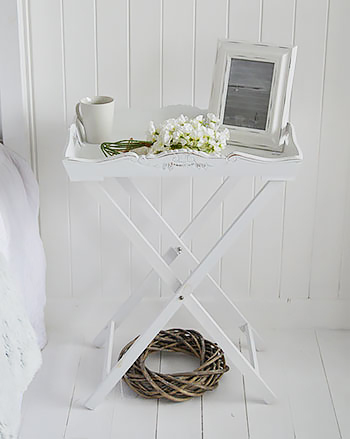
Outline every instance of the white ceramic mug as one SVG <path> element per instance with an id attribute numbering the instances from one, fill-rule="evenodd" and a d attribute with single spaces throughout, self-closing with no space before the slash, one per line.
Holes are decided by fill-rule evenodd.
<path id="1" fill-rule="evenodd" d="M 112 97 L 104 96 L 95 96 L 93 97 L 88 97 L 82 98 L 76 106 L 76 112 L 77 120 L 81 127 L 84 133 L 85 141 L 89 143 L 98 144 L 107 141 L 111 141 L 114 116 L 114 100 Z"/>

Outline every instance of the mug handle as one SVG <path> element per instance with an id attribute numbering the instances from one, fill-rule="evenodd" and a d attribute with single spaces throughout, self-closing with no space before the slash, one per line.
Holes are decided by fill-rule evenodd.
<path id="1" fill-rule="evenodd" d="M 79 131 L 80 135 L 84 142 L 86 142 L 86 133 L 81 114 L 80 109 L 80 103 L 79 101 L 76 105 L 75 109 L 76 111 L 76 117 L 77 127 Z"/>

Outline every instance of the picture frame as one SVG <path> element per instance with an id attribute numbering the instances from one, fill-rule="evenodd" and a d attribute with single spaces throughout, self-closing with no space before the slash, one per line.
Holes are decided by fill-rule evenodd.
<path id="1" fill-rule="evenodd" d="M 282 152 L 286 138 L 293 79 L 297 50 L 297 46 L 278 46 L 240 42 L 225 40 L 219 40 L 209 107 L 209 111 L 215 114 L 223 125 L 230 133 L 229 144 L 278 152 Z"/>

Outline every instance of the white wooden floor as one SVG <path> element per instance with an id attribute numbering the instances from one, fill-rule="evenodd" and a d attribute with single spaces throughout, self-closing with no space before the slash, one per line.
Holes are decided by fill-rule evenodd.
<path id="1" fill-rule="evenodd" d="M 108 302 L 98 308 L 93 302 L 83 305 L 69 301 L 50 302 L 48 306 L 49 342 L 43 353 L 44 364 L 25 396 L 20 439 L 106 439 L 110 438 L 201 439 L 249 438 L 254 439 L 350 439 L 350 331 L 314 330 L 261 330 L 267 344 L 267 349 L 259 354 L 261 372 L 278 396 L 278 403 L 267 405 L 261 402 L 249 383 L 233 367 L 222 379 L 218 388 L 202 397 L 179 403 L 173 403 L 143 399 L 132 392 L 125 384 L 119 384 L 103 403 L 93 412 L 82 407 L 82 403 L 100 377 L 103 352 L 90 346 L 89 342 L 105 317 L 111 313 L 114 305 Z M 145 316 L 158 311 L 150 302 L 136 311 L 132 319 L 119 330 L 116 345 L 116 352 L 140 331 L 146 322 Z M 163 354 L 162 358 L 150 358 L 150 366 L 168 371 L 183 370 L 196 367 L 196 362 L 192 359 Z M 191 323 L 190 317 L 183 311 L 167 327 L 192 327 L 204 331 Z M 244 347 L 244 341 L 238 339 L 238 332 L 231 335 Z"/>

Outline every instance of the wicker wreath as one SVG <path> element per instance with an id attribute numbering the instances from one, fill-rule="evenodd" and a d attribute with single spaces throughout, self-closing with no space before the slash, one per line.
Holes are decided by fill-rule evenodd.
<path id="1" fill-rule="evenodd" d="M 183 401 L 195 396 L 201 396 L 204 392 L 217 388 L 220 377 L 230 369 L 226 364 L 223 351 L 216 344 L 204 339 L 201 334 L 194 330 L 177 329 L 163 330 L 156 336 L 123 377 L 124 381 L 136 392 L 140 395 L 147 398 L 165 398 L 172 401 Z M 146 358 L 151 354 L 158 351 L 179 352 L 192 355 L 200 359 L 200 366 L 192 372 L 185 372 L 170 374 L 162 374 L 149 370 L 145 365 Z M 121 358 L 138 337 L 136 337 L 123 348 L 119 356 Z"/>

